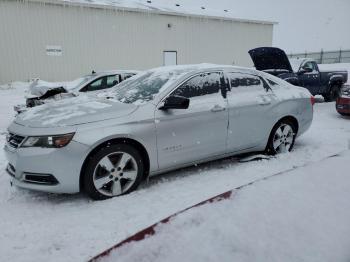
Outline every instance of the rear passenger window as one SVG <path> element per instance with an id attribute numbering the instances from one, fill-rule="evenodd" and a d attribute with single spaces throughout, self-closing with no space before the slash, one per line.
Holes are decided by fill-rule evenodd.
<path id="1" fill-rule="evenodd" d="M 260 77 L 254 75 L 239 73 L 228 73 L 229 80 L 231 85 L 231 89 L 239 88 L 248 89 L 246 90 L 253 88 L 259 88 L 263 89 L 264 88 L 264 84 L 261 79 Z"/>
<path id="2" fill-rule="evenodd" d="M 221 87 L 223 84 L 224 79 L 222 73 L 218 72 L 212 72 L 210 73 L 204 73 L 194 77 L 187 81 L 174 91 L 172 95 L 176 95 L 181 96 L 188 98 L 207 95 L 217 93 L 221 91 Z"/>

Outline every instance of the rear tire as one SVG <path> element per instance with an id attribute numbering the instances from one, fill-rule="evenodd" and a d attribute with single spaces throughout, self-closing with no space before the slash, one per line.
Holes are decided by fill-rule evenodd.
<path id="1" fill-rule="evenodd" d="M 144 171 L 144 162 L 139 152 L 132 146 L 125 144 L 115 144 L 101 149 L 89 159 L 83 179 L 83 189 L 93 200 L 102 200 L 130 193 L 136 189 L 143 179 Z"/>
<path id="2" fill-rule="evenodd" d="M 275 154 L 290 152 L 293 148 L 296 136 L 297 131 L 294 122 L 287 119 L 284 119 L 276 124 L 273 128 L 271 132 L 265 152 L 270 155 L 277 155 Z"/>
<path id="3" fill-rule="evenodd" d="M 341 90 L 340 86 L 336 85 L 332 85 L 329 91 L 329 93 L 325 94 L 323 94 L 323 96 L 325 100 L 325 102 L 331 102 L 335 101 L 339 96 L 340 98 Z"/>

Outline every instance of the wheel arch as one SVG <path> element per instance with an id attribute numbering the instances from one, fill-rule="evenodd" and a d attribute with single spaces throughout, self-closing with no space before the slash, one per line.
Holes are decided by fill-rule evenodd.
<path id="1" fill-rule="evenodd" d="M 266 143 L 265 150 L 266 152 L 268 149 L 269 141 L 271 140 L 272 132 L 277 125 L 281 123 L 281 122 L 286 120 L 292 122 L 296 130 L 295 131 L 295 136 L 296 138 L 299 130 L 299 123 L 296 117 L 291 115 L 286 115 L 278 120 L 272 127 L 269 134 L 268 139 Z"/>
<path id="2" fill-rule="evenodd" d="M 296 117 L 295 117 L 291 115 L 286 115 L 288 116 L 285 116 L 278 120 L 274 126 L 272 127 L 274 127 L 278 124 L 285 120 L 291 121 L 294 125 L 294 126 L 296 129 L 296 134 L 298 133 L 299 129 L 299 123 Z M 271 130 L 272 132 L 272 129 Z"/>
<path id="3" fill-rule="evenodd" d="M 127 144 L 133 146 L 140 153 L 145 165 L 145 178 L 147 178 L 149 174 L 150 168 L 150 162 L 149 155 L 145 147 L 138 141 L 132 138 L 118 137 L 116 138 L 112 138 L 105 141 L 102 141 L 93 147 L 93 148 L 88 154 L 85 159 L 81 168 L 79 179 L 80 192 L 83 188 L 83 176 L 87 166 L 89 159 L 101 149 L 101 148 L 111 146 L 109 145 L 122 144 Z"/>
<path id="4" fill-rule="evenodd" d="M 344 77 L 341 75 L 333 75 L 330 79 L 329 84 L 329 88 L 330 88 L 335 85 L 336 85 L 340 86 L 344 84 Z"/>

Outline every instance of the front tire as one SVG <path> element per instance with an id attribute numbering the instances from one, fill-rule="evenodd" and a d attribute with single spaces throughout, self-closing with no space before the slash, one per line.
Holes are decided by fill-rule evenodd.
<path id="1" fill-rule="evenodd" d="M 293 148 L 296 136 L 296 130 L 297 132 L 295 125 L 292 121 L 286 119 L 279 122 L 274 126 L 271 132 L 266 149 L 266 153 L 270 155 L 274 155 L 282 153 L 290 152 Z"/>
<path id="2" fill-rule="evenodd" d="M 139 152 L 132 146 L 125 144 L 118 144 L 103 148 L 91 157 L 86 168 L 86 171 L 83 178 L 84 191 L 94 200 L 101 200 L 130 193 L 136 189 L 141 182 L 144 174 L 144 162 Z"/>

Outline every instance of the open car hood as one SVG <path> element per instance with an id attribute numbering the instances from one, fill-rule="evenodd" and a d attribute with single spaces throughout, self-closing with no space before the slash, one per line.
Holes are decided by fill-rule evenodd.
<path id="1" fill-rule="evenodd" d="M 261 47 L 250 50 L 249 52 L 248 52 L 252 59 L 256 69 L 260 71 L 279 70 L 285 70 L 289 72 L 293 72 L 293 70 L 286 54 L 284 51 L 278 48 L 272 47 Z"/>

